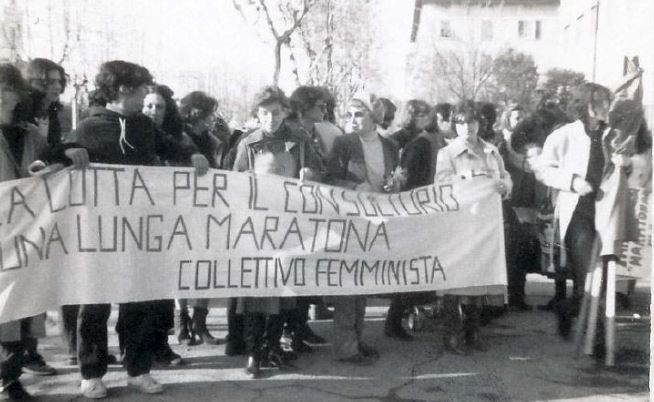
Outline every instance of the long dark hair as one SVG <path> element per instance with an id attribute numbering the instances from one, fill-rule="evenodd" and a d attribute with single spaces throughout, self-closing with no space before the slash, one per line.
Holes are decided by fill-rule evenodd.
<path id="1" fill-rule="evenodd" d="M 402 118 L 401 124 L 402 128 L 411 132 L 415 134 L 418 130 L 417 131 L 416 123 L 417 115 L 421 113 L 432 113 L 432 107 L 426 102 L 422 100 L 416 99 L 412 99 L 407 102 L 404 108 Z M 435 114 L 434 116 L 434 120 L 427 129 L 427 131 L 437 131 L 437 126 L 435 123 Z"/>
<path id="2" fill-rule="evenodd" d="M 174 92 L 171 88 L 165 85 L 156 85 L 149 87 L 148 92 L 161 96 L 165 104 L 165 112 L 161 129 L 167 134 L 169 134 L 176 138 L 180 138 L 183 130 L 183 121 L 177 105 L 173 98 Z"/>

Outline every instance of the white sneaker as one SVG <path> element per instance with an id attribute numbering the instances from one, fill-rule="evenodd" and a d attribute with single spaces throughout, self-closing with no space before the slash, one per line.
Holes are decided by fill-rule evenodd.
<path id="1" fill-rule="evenodd" d="M 82 379 L 80 390 L 84 397 L 91 399 L 99 399 L 107 397 L 107 389 L 103 383 L 101 378 L 94 378 L 92 379 Z"/>
<path id="2" fill-rule="evenodd" d="M 154 394 L 163 392 L 163 386 L 148 374 L 143 374 L 138 376 L 129 376 L 127 382 L 129 386 L 138 390 L 141 392 L 149 394 Z"/>

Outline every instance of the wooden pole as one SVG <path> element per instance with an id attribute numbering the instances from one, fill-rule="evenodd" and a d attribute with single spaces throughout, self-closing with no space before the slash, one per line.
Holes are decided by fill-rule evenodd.
<path id="1" fill-rule="evenodd" d="M 606 346 L 605 365 L 608 366 L 614 366 L 615 362 L 615 302 L 616 270 L 616 263 L 615 259 L 611 259 L 608 263 L 607 269 L 606 288 L 605 327 L 606 337 L 605 348 Z"/>
<path id="2" fill-rule="evenodd" d="M 588 322 L 587 323 L 587 330 L 585 336 L 585 341 L 584 354 L 591 355 L 593 351 L 593 346 L 595 338 L 599 308 L 599 302 L 601 289 L 602 275 L 602 264 L 595 264 L 592 268 L 593 272 L 592 274 L 591 293 Z"/>
<path id="3" fill-rule="evenodd" d="M 586 279 L 584 289 L 584 294 L 580 310 L 577 321 L 575 325 L 574 341 L 576 353 L 577 356 L 580 356 L 583 349 L 583 339 L 584 331 L 588 318 L 591 295 L 590 296 L 591 284 L 594 270 L 589 270 L 586 274 Z"/>
<path id="4" fill-rule="evenodd" d="M 592 277 L 590 291 L 590 300 L 588 322 L 585 340 L 584 354 L 591 355 L 593 350 L 593 345 L 595 338 L 598 314 L 599 310 L 599 301 L 601 289 L 603 270 L 603 266 L 600 259 L 598 258 L 600 253 L 600 239 L 598 235 L 596 235 L 592 248 L 591 261 L 589 267 L 592 273 Z"/>

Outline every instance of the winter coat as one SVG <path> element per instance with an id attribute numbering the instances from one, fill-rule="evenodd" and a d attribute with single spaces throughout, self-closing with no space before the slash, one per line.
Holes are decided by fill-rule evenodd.
<path id="1" fill-rule="evenodd" d="M 355 189 L 357 185 L 367 181 L 367 172 L 361 140 L 357 134 L 346 134 L 335 139 L 333 148 L 327 158 L 326 166 L 327 170 L 327 182 L 337 186 L 351 189 Z M 381 140 L 384 154 L 385 176 L 390 176 L 395 168 L 398 164 L 398 148 L 395 142 L 377 134 Z"/>
<path id="2" fill-rule="evenodd" d="M 174 157 L 175 149 L 165 143 L 161 134 L 155 127 L 153 122 L 146 116 L 139 114 L 127 117 L 102 107 L 94 108 L 91 115 L 80 123 L 77 129 L 73 131 L 66 142 L 74 141 L 80 146 L 86 148 L 89 154 L 90 161 L 96 163 L 155 166 L 161 164 L 161 160 Z"/>
<path id="3" fill-rule="evenodd" d="M 9 143 L 4 134 L 0 133 L 0 182 L 17 179 L 25 177 L 29 177 L 28 166 L 34 161 L 40 159 L 47 149 L 46 139 L 37 132 L 19 129 L 15 127 L 11 130 L 21 130 L 16 134 L 25 136 L 21 161 L 17 161 L 12 152 Z M 0 324 L 0 342 L 15 342 L 21 340 L 21 320 L 16 320 Z M 45 336 L 45 313 L 32 318 L 29 332 L 32 337 L 41 337 Z"/>

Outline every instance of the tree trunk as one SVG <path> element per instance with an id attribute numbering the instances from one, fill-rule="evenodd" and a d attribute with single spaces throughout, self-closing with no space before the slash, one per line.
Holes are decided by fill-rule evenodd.
<path id="1" fill-rule="evenodd" d="M 274 53 L 275 61 L 273 79 L 273 85 L 278 86 L 279 79 L 281 67 L 281 48 L 283 43 L 281 40 L 277 40 L 277 41 L 274 48 Z"/>

